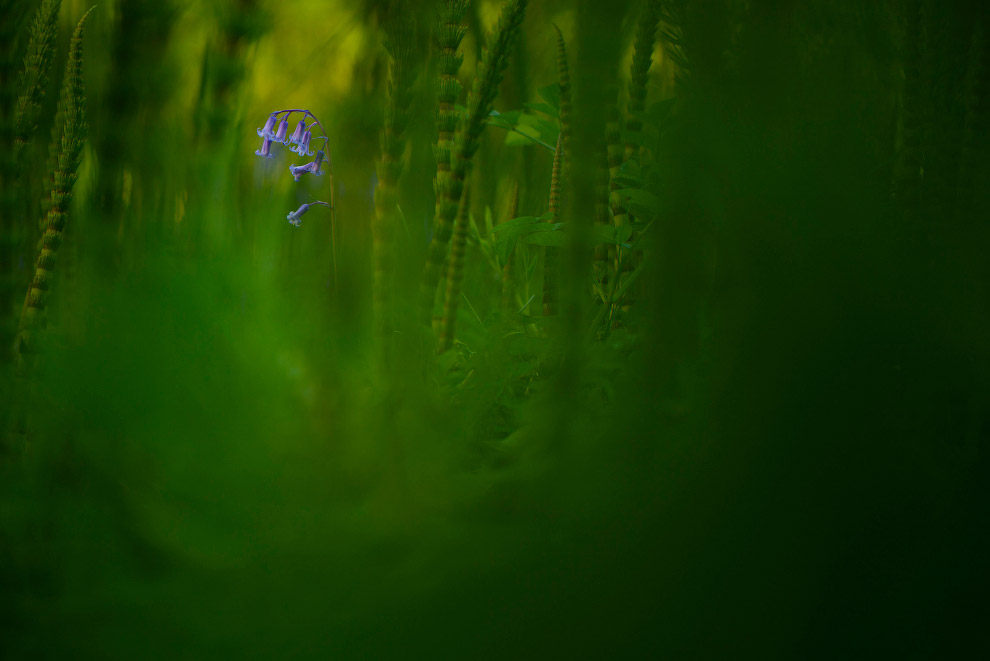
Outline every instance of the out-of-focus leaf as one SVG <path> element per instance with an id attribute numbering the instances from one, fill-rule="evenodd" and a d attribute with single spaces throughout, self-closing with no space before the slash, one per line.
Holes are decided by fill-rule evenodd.
<path id="1" fill-rule="evenodd" d="M 629 160 L 622 164 L 618 173 L 612 180 L 624 188 L 638 189 L 643 186 L 642 168 L 634 161 Z"/>
<path id="2" fill-rule="evenodd" d="M 534 103 L 524 103 L 524 108 L 531 111 L 545 114 L 552 117 L 558 117 L 559 111 L 558 109 L 546 103 L 540 102 L 536 102 Z"/>
<path id="3" fill-rule="evenodd" d="M 521 240 L 527 244 L 547 246 L 560 246 L 564 245 L 565 239 L 565 232 L 554 229 L 550 230 L 538 230 L 521 236 Z"/>
<path id="4" fill-rule="evenodd" d="M 657 138 L 646 131 L 622 131 L 622 139 L 625 143 L 635 145 L 650 150 L 655 150 Z"/>
<path id="5" fill-rule="evenodd" d="M 652 220 L 659 212 L 659 199 L 652 193 L 645 190 L 633 189 L 623 189 L 618 192 L 627 210 L 641 220 Z"/>
<path id="6" fill-rule="evenodd" d="M 516 218 L 505 222 L 498 225 L 493 229 L 499 241 L 504 241 L 535 230 L 540 228 L 533 229 L 533 225 L 546 222 L 551 215 L 545 213 L 544 217 L 526 216 Z"/>
<path id="7" fill-rule="evenodd" d="M 516 146 L 533 144 L 534 141 L 540 140 L 540 133 L 538 128 L 530 125 L 519 123 L 506 135 L 505 144 Z"/>
<path id="8" fill-rule="evenodd" d="M 560 102 L 560 85 L 555 83 L 538 89 L 537 92 L 540 97 L 548 104 L 555 109 L 554 115 L 559 114 Z"/>
<path id="9" fill-rule="evenodd" d="M 612 225 L 596 224 L 593 229 L 593 234 L 596 244 L 616 244 L 616 228 Z"/>

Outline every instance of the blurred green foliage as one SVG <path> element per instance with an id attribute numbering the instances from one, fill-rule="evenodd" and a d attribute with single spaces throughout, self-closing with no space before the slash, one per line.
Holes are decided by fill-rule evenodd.
<path id="1" fill-rule="evenodd" d="M 990 438 L 990 148 L 989 25 L 981 3 L 930 0 L 531 2 L 470 173 L 469 231 L 454 348 L 440 355 L 417 313 L 421 275 L 434 222 L 435 66 L 427 59 L 411 91 L 390 263 L 394 323 L 384 340 L 374 332 L 371 231 L 389 62 L 381 37 L 389 12 L 403 12 L 425 34 L 435 26 L 439 2 L 388 2 L 109 0 L 89 15 L 84 45 L 89 135 L 51 287 L 47 331 L 27 400 L 28 443 L 0 457 L 0 657 L 13 659 L 258 658 L 398 659 L 745 658 L 980 658 L 987 653 L 987 461 Z M 35 255 L 49 145 L 41 138 L 26 147 L 23 179 L 0 157 L 4 341 L 11 337 Z M 336 265 L 328 214 L 316 207 L 296 229 L 285 214 L 327 193 L 328 177 L 290 179 L 291 154 L 259 160 L 256 132 L 271 110 L 309 107 L 329 131 L 336 188 Z M 639 151 L 612 178 L 629 225 L 594 224 L 609 108 L 626 109 L 637 32 L 644 6 L 661 16 L 642 109 L 619 138 Z M 566 40 L 573 95 L 573 154 L 558 224 L 545 221 L 558 113 L 555 23 Z M 14 139 L 9 121 L 30 18 L 40 2 L 0 3 L 4 39 L 0 54 L 1 157 Z M 485 37 L 503 3 L 475 0 L 467 10 L 460 81 L 470 90 Z M 544 246 L 561 247 L 560 315 L 540 316 Z M 90 4 L 64 0 L 55 63 L 63 63 L 71 29 Z M 62 66 L 54 65 L 36 135 L 49 136 Z M 17 384 L 6 352 L 1 423 L 11 425 Z M 502 279 L 512 249 L 516 307 L 502 308 Z M 611 258 L 593 262 L 594 246 L 612 246 Z M 514 185 L 519 184 L 519 210 L 509 218 Z M 390 343 L 383 369 L 378 343 Z"/>

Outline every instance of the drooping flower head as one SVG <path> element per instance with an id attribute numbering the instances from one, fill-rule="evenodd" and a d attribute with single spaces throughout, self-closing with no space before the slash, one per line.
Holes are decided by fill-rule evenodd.
<path id="1" fill-rule="evenodd" d="M 272 144 L 292 145 L 289 150 L 305 156 L 312 156 L 313 129 L 317 128 L 320 133 L 316 136 L 316 140 L 323 140 L 322 148 L 316 150 L 316 158 L 312 161 L 300 166 L 294 164 L 289 166 L 290 172 L 296 182 L 300 181 L 302 176 L 307 173 L 319 176 L 323 175 L 322 165 L 327 159 L 325 151 L 329 140 L 325 128 L 309 110 L 297 109 L 286 109 L 271 113 L 266 120 L 264 127 L 257 129 L 258 135 L 263 138 L 262 146 L 255 151 L 256 155 L 266 158 L 273 158 Z M 321 201 L 302 204 L 296 211 L 288 212 L 287 219 L 291 225 L 301 226 L 301 218 L 314 204 L 330 207 L 332 223 L 332 205 Z M 295 113 L 302 113 L 302 118 L 296 125 L 292 134 L 288 136 L 289 120 Z M 333 193 L 331 189 L 331 201 Z"/>
<path id="2" fill-rule="evenodd" d="M 289 146 L 290 150 L 304 156 L 313 156 L 311 142 L 313 138 L 312 130 L 317 126 L 323 134 L 315 137 L 324 141 L 324 146 L 328 138 L 322 125 L 311 111 L 298 109 L 291 109 L 277 111 L 269 115 L 264 126 L 256 130 L 259 136 L 274 142 Z M 303 117 L 299 121 L 291 135 L 288 134 L 289 118 L 296 113 L 302 113 Z M 270 145 L 264 146 L 257 153 L 264 156 L 270 156 Z M 307 120 L 312 121 L 307 126 Z"/>

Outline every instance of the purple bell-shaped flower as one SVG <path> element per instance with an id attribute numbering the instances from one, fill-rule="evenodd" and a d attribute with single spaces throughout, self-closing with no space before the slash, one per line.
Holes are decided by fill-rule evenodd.
<path id="1" fill-rule="evenodd" d="M 303 132 L 302 136 L 295 149 L 295 150 L 299 155 L 306 156 L 313 155 L 313 153 L 310 149 L 310 143 L 312 135 L 310 129 Z"/>
<path id="2" fill-rule="evenodd" d="M 263 138 L 263 142 L 260 149 L 256 150 L 255 154 L 267 158 L 272 158 L 275 156 L 271 154 L 271 148 L 272 140 L 266 136 Z"/>
<path id="3" fill-rule="evenodd" d="M 324 161 L 324 152 L 318 149 L 315 160 L 302 166 L 290 165 L 290 171 L 296 181 L 300 181 L 301 176 L 306 173 L 310 173 L 316 176 L 324 175 L 321 167 Z"/>
<path id="4" fill-rule="evenodd" d="M 295 212 L 289 212 L 287 216 L 289 223 L 297 227 L 301 226 L 301 217 L 308 211 L 311 206 L 320 205 L 331 207 L 328 203 L 321 201 L 314 201 L 316 202 L 302 204 Z"/>
<path id="5" fill-rule="evenodd" d="M 288 144 L 286 138 L 288 127 L 288 123 L 286 119 L 283 119 L 279 124 L 277 131 L 273 139 L 276 143 L 277 142 L 284 144 Z"/>
<path id="6" fill-rule="evenodd" d="M 296 145 L 300 142 L 305 131 L 306 127 L 305 119 L 299 121 L 294 131 L 288 139 L 288 143 Z"/>
<path id="7" fill-rule="evenodd" d="M 272 130 L 274 128 L 277 117 L 273 114 L 268 117 L 263 128 L 256 129 L 258 136 L 263 138 L 274 139 L 274 134 Z"/>

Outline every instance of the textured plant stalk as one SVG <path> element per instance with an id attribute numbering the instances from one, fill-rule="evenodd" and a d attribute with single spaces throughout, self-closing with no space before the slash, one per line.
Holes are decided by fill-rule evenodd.
<path id="1" fill-rule="evenodd" d="M 638 24 L 630 75 L 629 100 L 627 110 L 626 129 L 630 134 L 642 131 L 643 124 L 640 118 L 644 110 L 647 93 L 646 87 L 654 49 L 659 21 L 659 0 L 645 0 Z M 638 158 L 640 147 L 631 141 L 626 141 L 624 160 Z"/>
<path id="2" fill-rule="evenodd" d="M 464 55 L 459 51 L 461 42 L 466 32 L 466 27 L 461 24 L 465 12 L 469 4 L 469 0 L 444 0 L 440 10 L 440 18 L 436 33 L 436 56 L 438 71 L 438 93 L 437 124 L 438 136 L 434 155 L 438 166 L 434 184 L 436 199 L 435 213 L 438 214 L 451 169 L 451 154 L 454 147 L 459 117 L 455 105 L 463 88 L 458 78 Z"/>
<path id="3" fill-rule="evenodd" d="M 27 360 L 35 347 L 33 334 L 39 330 L 39 318 L 45 309 L 59 247 L 61 243 L 79 163 L 82 159 L 82 149 L 86 139 L 86 99 L 82 76 L 82 47 L 83 29 L 91 9 L 79 21 L 69 46 L 69 58 L 65 68 L 65 77 L 52 131 L 52 173 L 48 188 L 49 193 L 45 203 L 47 210 L 41 222 L 41 242 L 32 280 L 24 300 L 15 348 L 18 374 L 25 374 L 30 367 Z"/>
<path id="4" fill-rule="evenodd" d="M 87 131 L 85 116 L 85 92 L 82 77 L 82 40 L 85 21 L 92 8 L 80 20 L 72 36 L 63 84 L 53 124 L 50 166 L 51 176 L 44 205 L 47 209 L 40 223 L 42 232 L 34 274 L 23 303 L 14 350 L 16 383 L 12 426 L 13 442 L 23 446 L 28 431 L 27 414 L 31 380 L 40 336 L 44 329 L 44 317 L 58 251 L 60 246 Z"/>
<path id="5" fill-rule="evenodd" d="M 10 348 L 15 340 L 18 318 L 14 301 L 23 293 L 24 281 L 16 265 L 21 259 L 28 227 L 25 221 L 26 202 L 23 188 L 17 185 L 18 164 L 14 153 L 21 151 L 16 145 L 17 125 L 16 115 L 19 96 L 24 87 L 22 83 L 24 60 L 21 47 L 25 44 L 20 37 L 25 31 L 30 11 L 35 8 L 34 4 L 18 0 L 0 0 L 0 88 L 0 346 Z M 7 362 L 11 355 L 6 352 L 0 362 Z"/>
<path id="6" fill-rule="evenodd" d="M 624 161 L 624 151 L 621 142 L 619 110 L 615 102 L 610 102 L 606 111 L 606 144 L 609 179 L 609 202 L 612 218 L 612 223 L 617 230 L 627 224 L 628 220 L 620 193 L 620 186 L 617 180 L 622 165 Z M 610 278 L 619 277 L 618 270 L 621 257 L 621 250 L 619 246 L 610 246 L 611 267 Z M 610 101 L 615 97 L 609 95 Z"/>
<path id="7" fill-rule="evenodd" d="M 67 213 L 87 131 L 85 116 L 85 93 L 82 77 L 82 40 L 85 21 L 92 8 L 80 20 L 72 36 L 64 81 L 53 127 L 52 142 L 52 173 L 45 202 L 47 210 L 40 223 L 42 236 L 33 279 L 28 289 L 22 310 L 15 350 L 18 375 L 28 375 L 30 370 L 29 358 L 36 348 L 36 337 L 41 328 L 40 318 L 45 310 L 58 250 L 67 219 Z"/>
<path id="8" fill-rule="evenodd" d="M 501 306 L 503 311 L 503 318 L 507 319 L 513 310 L 514 296 L 514 266 L 515 240 L 510 239 L 507 247 L 506 258 L 502 274 Z M 505 220 L 511 220 L 518 217 L 520 188 L 518 181 L 514 181 L 508 212 Z"/>
<path id="9" fill-rule="evenodd" d="M 436 290 L 453 230 L 454 221 L 458 211 L 467 173 L 473 157 L 479 146 L 479 139 L 495 98 L 513 47 L 516 42 L 527 4 L 527 0 L 508 0 L 502 9 L 496 27 L 489 36 L 479 68 L 479 73 L 468 101 L 468 114 L 463 130 L 459 131 L 449 179 L 437 214 L 434 233 L 429 246 L 421 293 L 423 318 L 427 322 L 431 317 Z M 460 278 L 460 274 L 455 274 L 448 268 L 448 277 Z M 449 325 L 452 334 L 455 319 L 450 319 Z M 456 311 L 456 300 L 452 307 Z"/>
<path id="10" fill-rule="evenodd" d="M 377 184 L 374 196 L 375 216 L 372 225 L 373 253 L 373 306 L 376 331 L 380 336 L 388 332 L 391 325 L 390 295 L 392 290 L 394 228 L 399 224 L 397 186 L 405 166 L 405 131 L 409 118 L 409 109 L 412 97 L 412 85 L 416 74 L 415 67 L 411 67 L 411 47 L 414 37 L 413 24 L 409 15 L 395 5 L 385 23 L 386 49 L 389 54 L 389 70 L 383 128 L 380 134 L 381 155 L 377 168 Z"/>
<path id="11" fill-rule="evenodd" d="M 571 130 L 570 116 L 571 112 L 571 90 L 565 42 L 558 26 L 554 25 L 557 38 L 557 62 L 560 92 L 560 124 L 561 128 L 556 145 L 552 169 L 551 184 L 549 202 L 550 222 L 556 223 L 560 214 L 560 202 L 562 182 L 566 176 Z M 543 315 L 548 316 L 557 314 L 559 265 L 559 249 L 555 246 L 546 246 L 544 253 L 543 292 Z"/>
<path id="12" fill-rule="evenodd" d="M 20 90 L 15 113 L 14 160 L 16 166 L 20 169 L 20 154 L 37 129 L 38 118 L 48 82 L 48 75 L 54 56 L 55 47 L 54 43 L 58 30 L 58 16 L 62 0 L 45 0 L 39 8 L 31 27 L 30 38 L 24 60 L 24 65 L 20 79 Z"/>
<path id="13" fill-rule="evenodd" d="M 452 347 L 453 343 L 459 299 L 463 278 L 463 271 L 466 251 L 467 228 L 470 211 L 470 187 L 466 184 L 461 200 L 453 231 L 443 314 L 439 330 L 438 353 L 442 353 Z"/>
<path id="14" fill-rule="evenodd" d="M 689 63 L 685 49 L 683 30 L 683 20 L 685 0 L 663 0 L 656 6 L 662 27 L 660 29 L 660 41 L 666 58 L 676 65 L 675 82 L 679 88 L 685 88 L 690 70 Z"/>
<path id="15" fill-rule="evenodd" d="M 604 227 L 611 224 L 611 219 L 609 213 L 609 203 L 610 189 L 608 160 L 606 148 L 604 141 L 600 141 L 596 154 L 596 192 L 595 215 L 595 225 Z M 608 282 L 608 246 L 603 243 L 596 243 L 594 250 L 594 254 L 596 277 L 603 286 Z"/>
<path id="16" fill-rule="evenodd" d="M 544 255 L 543 294 L 543 302 L 542 307 L 544 316 L 557 315 L 558 278 L 559 272 L 559 249 L 555 246 L 545 246 Z M 564 158 L 563 141 L 563 132 L 558 137 L 553 161 L 549 202 L 549 222 L 556 223 L 560 212 L 561 182 L 561 171 Z"/>

